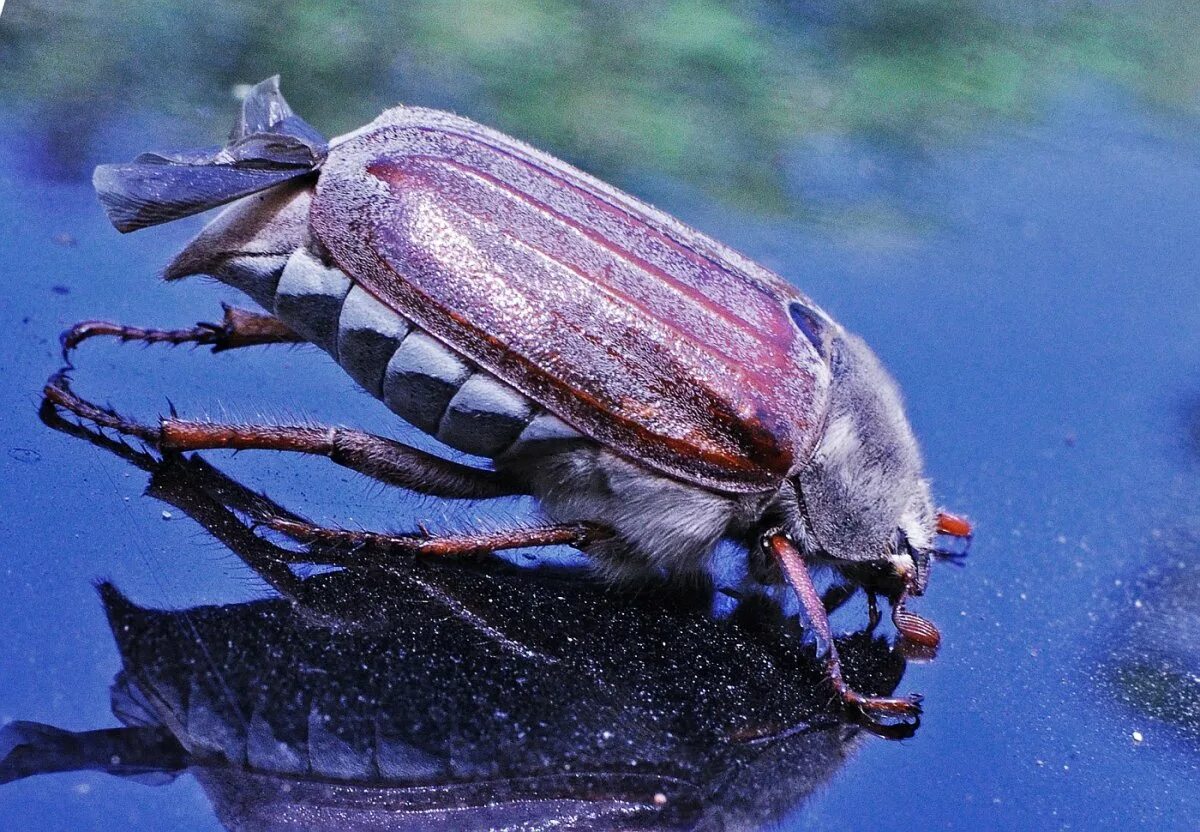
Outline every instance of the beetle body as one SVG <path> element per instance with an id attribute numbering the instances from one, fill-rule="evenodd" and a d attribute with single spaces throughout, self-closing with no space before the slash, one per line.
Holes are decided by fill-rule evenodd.
<path id="1" fill-rule="evenodd" d="M 702 575 L 722 537 L 750 543 L 752 572 L 769 585 L 785 578 L 756 540 L 768 530 L 811 562 L 831 563 L 857 582 L 899 599 L 922 592 L 937 522 L 920 455 L 895 385 L 868 347 L 780 277 L 650 206 L 510 137 L 448 113 L 401 106 L 324 148 L 287 108 L 272 81 L 252 91 L 240 129 L 222 156 L 142 157 L 132 165 L 98 168 L 96 183 L 116 225 L 126 231 L 236 199 L 167 268 L 167 278 L 207 273 L 246 293 L 295 332 L 329 352 L 356 381 L 400 416 L 453 448 L 492 460 L 496 471 L 536 497 L 552 519 L 599 524 L 612 532 L 586 550 L 614 576 L 647 571 Z M 249 164 L 257 176 L 275 172 L 252 193 L 236 170 Z M 157 168 L 164 157 L 171 172 L 168 201 Z"/>
<path id="2" fill-rule="evenodd" d="M 804 295 L 727 247 L 549 156 L 457 116 L 419 108 L 396 108 L 333 147 L 315 181 L 288 182 L 229 206 L 167 269 L 169 278 L 208 273 L 245 292 L 308 340 L 329 352 L 357 382 L 407 421 L 457 450 L 485 457 L 527 482 L 553 518 L 603 521 L 615 528 L 620 552 L 602 559 L 611 572 L 626 574 L 650 564 L 683 574 L 702 572 L 718 539 L 750 533 L 771 513 L 801 540 L 814 537 L 787 499 L 824 431 L 828 437 L 833 350 L 858 373 L 861 361 L 872 361 L 870 376 L 848 405 L 822 458 L 849 455 L 876 426 L 852 424 L 874 387 L 894 387 L 867 351 Z M 933 517 L 927 489 L 917 473 L 908 483 L 915 492 L 907 536 L 928 546 Z M 902 415 L 894 427 L 897 455 L 919 472 L 919 458 Z M 833 508 L 858 502 L 863 483 L 848 482 Z M 895 395 L 875 409 L 889 415 L 899 406 Z M 880 549 L 838 552 L 851 561 Z M 802 313 L 808 333 L 791 319 Z"/>

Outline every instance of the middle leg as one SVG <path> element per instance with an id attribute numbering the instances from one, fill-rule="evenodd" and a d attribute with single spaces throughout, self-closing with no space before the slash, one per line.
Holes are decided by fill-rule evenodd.
<path id="1" fill-rule="evenodd" d="M 259 525 L 270 528 L 304 544 L 321 546 L 324 551 L 348 549 L 393 554 L 450 558 L 482 557 L 504 550 L 564 545 L 581 549 L 607 535 L 600 527 L 585 523 L 552 524 L 486 533 L 438 534 L 427 533 L 399 535 L 325 527 L 292 517 L 280 516 L 260 516 L 255 519 Z M 352 565 L 352 561 L 328 556 L 325 562 L 335 565 Z"/>

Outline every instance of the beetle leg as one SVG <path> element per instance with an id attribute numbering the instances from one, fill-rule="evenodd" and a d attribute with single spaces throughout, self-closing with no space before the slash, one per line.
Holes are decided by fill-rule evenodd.
<path id="1" fill-rule="evenodd" d="M 397 535 L 375 532 L 325 527 L 289 516 L 263 516 L 255 517 L 257 525 L 269 528 L 302 543 L 330 549 L 368 550 L 377 553 L 450 558 L 478 557 L 509 549 L 563 545 L 581 548 L 605 535 L 604 529 L 585 523 L 544 525 L 498 532 L 451 534 L 434 534 L 426 533 Z M 352 565 L 355 561 L 335 556 L 323 558 L 322 562 L 346 566 Z"/>
<path id="2" fill-rule="evenodd" d="M 233 551 L 271 586 L 285 596 L 292 597 L 302 581 L 288 567 L 300 559 L 310 563 L 320 563 L 319 558 L 301 557 L 256 535 L 231 509 L 249 516 L 268 514 L 292 517 L 283 507 L 231 479 L 196 456 L 160 459 L 145 451 L 136 449 L 95 429 L 64 419 L 54 404 L 47 398 L 38 414 L 50 429 L 80 438 L 129 462 L 152 475 L 146 493 L 170 504 L 192 518 Z"/>
<path id="3" fill-rule="evenodd" d="M 774 529 L 763 536 L 762 545 L 778 564 L 798 597 L 806 619 L 816 638 L 819 651 L 824 654 L 827 674 L 838 695 L 845 704 L 872 715 L 878 714 L 911 718 L 918 716 L 921 712 L 919 695 L 904 697 L 880 697 L 864 695 L 852 689 L 844 679 L 840 660 L 826 613 L 801 554 L 783 532 Z"/>
<path id="4" fill-rule="evenodd" d="M 60 336 L 63 358 L 69 362 L 69 356 L 82 342 L 96 336 L 116 337 L 123 342 L 138 341 L 148 344 L 163 343 L 174 345 L 189 343 L 197 345 L 211 345 L 216 352 L 249 346 L 282 343 L 303 343 L 307 341 L 273 316 L 240 309 L 222 304 L 224 312 L 221 323 L 199 323 L 195 327 L 175 330 L 151 329 L 129 326 L 103 321 L 84 321 L 76 324 Z"/>
<path id="5" fill-rule="evenodd" d="M 498 473 L 446 460 L 395 441 L 364 432 L 337 427 L 218 424 L 170 417 L 161 419 L 157 427 L 139 423 L 107 408 L 103 408 L 81 398 L 70 389 L 68 376 L 61 371 L 49 380 L 44 389 L 44 397 L 54 406 L 95 424 L 137 438 L 163 453 L 216 449 L 249 450 L 280 450 L 325 456 L 340 465 L 385 483 L 429 495 L 450 498 L 484 499 L 522 493 Z"/>
<path id="6" fill-rule="evenodd" d="M 94 404 L 76 395 L 70 388 L 69 379 L 65 370 L 61 370 L 48 379 L 43 390 L 43 422 L 48 420 L 47 408 L 53 411 L 55 416 L 60 416 L 59 412 L 64 410 L 102 429 L 110 429 L 124 435 L 138 439 L 152 447 L 157 447 L 160 437 L 160 431 L 156 428 L 140 424 L 124 417 L 112 409 Z"/>
<path id="7" fill-rule="evenodd" d="M 872 633 L 876 629 L 881 620 L 881 613 L 879 609 L 878 598 L 877 594 L 872 591 L 867 591 L 868 613 L 868 625 L 865 632 Z"/>
<path id="8" fill-rule="evenodd" d="M 549 525 L 489 533 L 437 535 L 423 530 L 413 534 L 393 534 L 319 526 L 285 509 L 273 501 L 242 486 L 198 457 L 171 457 L 156 469 L 148 493 L 183 509 L 235 552 L 252 551 L 258 555 L 251 564 L 260 573 L 264 564 L 311 562 L 334 566 L 350 566 L 363 560 L 346 557 L 345 550 L 412 556 L 455 557 L 485 556 L 506 549 L 560 545 L 581 547 L 605 534 L 600 528 L 583 523 Z M 253 534 L 252 527 L 271 529 L 315 550 L 298 553 L 274 546 Z M 228 523 L 216 522 L 208 502 L 213 501 L 226 511 L 237 510 L 251 521 L 251 528 L 238 523 L 233 538 Z M 181 485 L 189 488 L 191 493 L 181 493 Z M 208 499 L 198 500 L 196 491 Z"/>
<path id="9" fill-rule="evenodd" d="M 382 482 L 433 496 L 480 499 L 513 495 L 521 492 L 509 480 L 494 472 L 449 461 L 390 439 L 347 428 L 273 425 L 233 425 L 170 418 L 161 420 L 159 448 L 166 453 L 213 449 L 250 450 L 276 450 L 323 456 L 338 464 Z"/>
<path id="10" fill-rule="evenodd" d="M 334 566 L 362 565 L 362 559 L 346 557 L 346 549 L 418 556 L 447 557 L 481 556 L 508 549 L 560 545 L 583 547 L 607 534 L 602 528 L 584 523 L 548 525 L 488 533 L 436 535 L 421 528 L 418 533 L 401 535 L 323 527 L 309 521 L 235 481 L 197 456 L 173 455 L 161 460 L 146 452 L 135 450 L 100 432 L 63 419 L 49 400 L 40 414 L 49 427 L 76 436 L 126 459 L 152 475 L 147 494 L 170 504 L 187 514 L 233 551 L 279 592 L 293 598 L 302 581 L 290 571 L 290 564 L 311 563 Z M 280 547 L 254 533 L 255 528 L 269 528 L 311 548 L 301 552 Z"/>

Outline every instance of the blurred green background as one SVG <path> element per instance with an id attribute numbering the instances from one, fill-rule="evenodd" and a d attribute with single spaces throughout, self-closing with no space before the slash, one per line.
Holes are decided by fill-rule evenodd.
<path id="1" fill-rule="evenodd" d="M 354 128 L 396 102 L 448 108 L 501 128 L 625 186 L 662 176 L 741 209 L 850 226 L 919 222 L 920 212 L 896 199 L 897 177 L 924 153 L 1006 121 L 1018 125 L 1037 118 L 1046 102 L 1080 84 L 1106 84 L 1166 114 L 1196 112 L 1200 61 L 1200 5 L 1188 1 L 1027 4 L 1010 0 L 934 0 L 789 2 L 682 0 L 658 4 L 548 0 L 337 2 L 333 0 L 228 0 L 218 3 L 76 0 L 10 0 L 0 24 L 0 89 L 44 145 L 48 174 L 74 176 L 93 160 L 89 149 L 108 125 L 130 114 L 161 113 L 173 120 L 165 132 L 183 145 L 218 140 L 230 122 L 235 88 L 282 72 L 285 92 L 298 112 L 329 135 Z M 854 170 L 859 182 L 830 184 L 827 157 L 849 140 L 868 158 Z M 161 101 L 129 100 L 136 96 L 161 95 Z"/>

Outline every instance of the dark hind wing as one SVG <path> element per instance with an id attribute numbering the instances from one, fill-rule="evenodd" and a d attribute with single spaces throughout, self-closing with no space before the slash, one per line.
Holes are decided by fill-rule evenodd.
<path id="1" fill-rule="evenodd" d="M 123 233 L 195 214 L 315 171 L 324 161 L 329 149 L 325 139 L 292 111 L 280 92 L 277 76 L 257 84 L 244 99 L 241 113 L 227 144 L 221 147 L 139 155 L 133 162 L 97 166 L 92 182 L 112 224 Z"/>
<path id="2" fill-rule="evenodd" d="M 183 165 L 167 162 L 138 161 L 133 163 L 98 166 L 94 174 L 93 183 L 111 222 L 122 234 L 199 213 L 292 179 L 306 171 L 253 169 L 245 170 L 227 165 L 206 167 Z"/>

